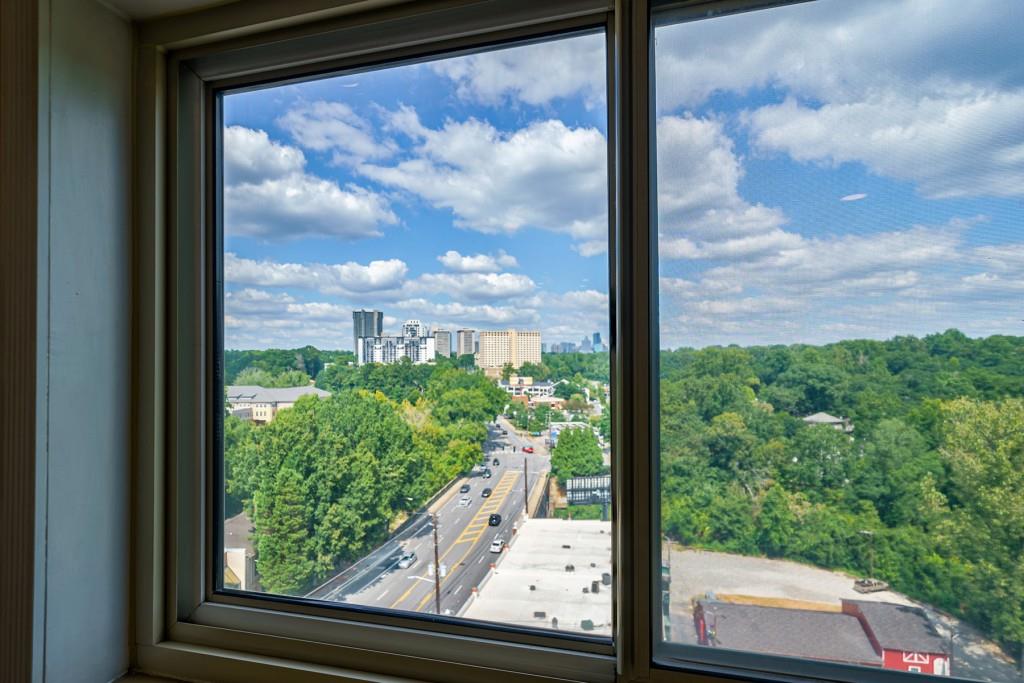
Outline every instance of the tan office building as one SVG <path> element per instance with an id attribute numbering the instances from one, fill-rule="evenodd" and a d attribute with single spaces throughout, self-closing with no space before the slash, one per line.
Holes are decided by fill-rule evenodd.
<path id="1" fill-rule="evenodd" d="M 532 363 L 539 364 L 541 360 L 541 333 L 537 331 L 503 330 L 505 331 L 481 331 L 479 335 L 479 349 L 475 361 L 477 366 L 483 368 L 501 368 L 508 364 L 517 369 L 525 363 Z"/>

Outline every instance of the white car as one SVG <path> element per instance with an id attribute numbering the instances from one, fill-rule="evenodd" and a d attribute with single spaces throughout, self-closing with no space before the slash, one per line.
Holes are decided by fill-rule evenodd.
<path id="1" fill-rule="evenodd" d="M 459 499 L 458 506 L 460 508 L 468 508 L 471 503 L 471 498 L 468 496 L 464 496 Z"/>
<path id="2" fill-rule="evenodd" d="M 490 553 L 501 553 L 506 543 L 500 538 L 495 538 L 492 542 L 489 549 Z"/>
<path id="3" fill-rule="evenodd" d="M 406 569 L 412 566 L 416 562 L 417 558 L 416 554 L 412 552 L 408 552 L 403 555 L 398 562 L 397 566 L 402 569 Z"/>

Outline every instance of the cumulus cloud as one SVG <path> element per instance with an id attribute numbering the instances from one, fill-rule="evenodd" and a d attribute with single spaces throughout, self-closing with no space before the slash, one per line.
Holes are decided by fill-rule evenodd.
<path id="1" fill-rule="evenodd" d="M 459 302 L 447 302 L 441 303 L 422 298 L 415 298 L 396 302 L 396 307 L 416 315 L 421 319 L 432 319 L 448 326 L 456 324 L 494 328 L 501 326 L 520 326 L 536 324 L 540 318 L 535 310 L 513 305 L 502 306 L 486 304 L 466 304 Z"/>
<path id="2" fill-rule="evenodd" d="M 1011 17 L 1024 18 L 1017 0 L 968 0 L 960 4 L 939 0 L 864 0 L 857 2 L 813 3 L 698 22 L 659 29 L 657 54 L 659 110 L 702 107 L 716 91 L 745 95 L 759 88 L 785 94 L 784 102 L 756 108 L 745 117 L 758 150 L 784 153 L 799 161 L 829 164 L 860 162 L 878 175 L 914 182 L 925 198 L 1024 195 L 1024 121 L 1019 114 L 1024 103 L 1024 65 L 1013 53 L 1019 41 Z"/>
<path id="3" fill-rule="evenodd" d="M 288 132 L 297 143 L 306 149 L 332 153 L 332 161 L 337 164 L 353 164 L 369 159 L 380 159 L 390 157 L 395 151 L 396 145 L 390 140 L 379 140 L 370 123 L 355 113 L 350 106 L 339 102 L 320 101 L 304 103 L 291 108 L 277 120 L 278 125 Z"/>
<path id="4" fill-rule="evenodd" d="M 261 130 L 254 130 L 240 126 L 227 126 L 223 132 L 223 169 L 225 185 L 235 185 L 241 183 L 257 183 L 267 179 L 280 178 L 300 171 L 305 167 L 306 159 L 300 149 L 272 141 L 266 132 Z"/>
<path id="5" fill-rule="evenodd" d="M 224 131 L 225 182 L 224 193 L 224 211 L 225 229 L 228 235 L 243 235 L 272 239 L 291 239 L 313 235 L 350 239 L 378 236 L 382 225 L 395 224 L 398 220 L 383 196 L 352 183 L 341 188 L 336 182 L 318 177 L 305 171 L 305 157 L 299 149 L 271 141 L 265 132 L 232 125 Z"/>
<path id="6" fill-rule="evenodd" d="M 1024 191 L 1024 89 L 1011 93 L 1000 92 L 941 98 L 909 98 L 901 94 L 882 94 L 861 102 L 805 106 L 791 97 L 780 104 L 760 108 L 746 116 L 754 142 L 763 151 L 782 151 L 797 161 L 836 165 L 846 162 L 860 162 L 879 175 L 913 181 L 925 197 L 938 198 L 969 196 L 1020 196 Z"/>
<path id="7" fill-rule="evenodd" d="M 486 300 L 505 299 L 522 296 L 533 291 L 536 286 L 533 280 L 526 275 L 507 273 L 462 273 L 458 274 L 444 273 L 425 273 L 418 278 L 411 284 L 412 289 L 447 295 L 454 299 Z"/>
<path id="8" fill-rule="evenodd" d="M 518 267 L 518 260 L 501 249 L 495 255 L 487 254 L 463 255 L 455 250 L 450 250 L 438 257 L 443 266 L 450 270 L 463 273 L 496 273 L 505 268 L 511 268 Z"/>
<path id="9" fill-rule="evenodd" d="M 588 109 L 603 104 L 605 97 L 605 48 L 603 35 L 595 34 L 473 54 L 434 62 L 431 67 L 435 72 L 452 80 L 456 85 L 458 97 L 495 107 L 511 101 L 520 101 L 532 105 L 544 105 L 557 99 L 581 95 Z"/>
<path id="10" fill-rule="evenodd" d="M 840 198 L 840 202 L 849 202 L 858 201 L 864 199 L 868 196 L 866 193 L 855 193 L 853 194 L 846 195 Z"/>
<path id="11" fill-rule="evenodd" d="M 257 260 L 242 258 L 228 251 L 225 255 L 225 278 L 228 283 L 264 287 L 294 287 L 318 291 L 325 294 L 346 295 L 387 292 L 401 288 L 408 270 L 407 264 L 399 259 L 375 260 L 364 265 L 354 262 L 340 264 L 300 263 L 283 263 L 266 260 Z"/>
<path id="12" fill-rule="evenodd" d="M 570 234 L 581 241 L 599 239 L 607 230 L 606 140 L 601 132 L 593 128 L 573 128 L 558 120 L 543 120 L 514 131 L 500 131 L 487 122 L 471 118 L 460 122 L 449 120 L 439 130 L 424 127 L 413 109 L 406 107 L 389 114 L 389 126 L 413 140 L 412 155 L 393 166 L 361 164 L 358 171 L 377 182 L 413 193 L 437 208 L 451 209 L 456 226 L 491 234 L 512 233 L 530 227 Z"/>
<path id="13" fill-rule="evenodd" d="M 690 116 L 667 116 L 659 119 L 657 127 L 658 223 L 661 235 L 660 250 L 662 257 L 672 259 L 740 258 L 755 254 L 795 246 L 800 238 L 781 229 L 786 220 L 782 210 L 748 202 L 739 195 L 738 186 L 743 174 L 741 159 L 734 153 L 734 143 L 724 132 L 722 122 Z"/>

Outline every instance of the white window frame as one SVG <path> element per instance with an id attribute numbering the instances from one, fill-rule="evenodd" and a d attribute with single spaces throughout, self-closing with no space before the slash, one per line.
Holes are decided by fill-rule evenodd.
<path id="1" fill-rule="evenodd" d="M 134 667 L 145 672 L 189 679 L 236 681 L 366 681 L 393 677 L 459 681 L 567 680 L 678 683 L 731 679 L 765 681 L 864 680 L 864 668 L 677 645 L 655 657 L 660 575 L 657 487 L 657 246 L 655 220 L 653 25 L 649 0 L 248 0 L 194 14 L 145 22 L 137 28 L 136 80 L 133 383 L 134 509 L 133 531 Z M 209 291 L 223 280 L 209 255 L 216 247 L 216 164 L 210 163 L 217 130 L 214 89 L 378 66 L 450 52 L 592 28 L 605 30 L 608 66 L 611 335 L 613 414 L 613 581 L 614 644 L 583 636 L 563 637 L 472 622 L 418 619 L 367 609 L 341 610 L 310 601 L 215 593 L 210 539 L 220 535 L 213 525 L 213 463 L 205 456 L 215 439 L 204 417 L 215 388 L 212 349 L 219 348 L 221 322 L 211 318 Z M 805 0 L 683 0 L 658 6 L 658 18 L 704 16 Z M 871 670 L 872 681 L 921 680 L 920 674 Z"/>

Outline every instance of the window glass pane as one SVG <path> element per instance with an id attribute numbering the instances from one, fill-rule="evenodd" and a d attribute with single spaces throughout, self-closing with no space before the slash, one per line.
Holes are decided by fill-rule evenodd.
<path id="1" fill-rule="evenodd" d="M 1024 5 L 1014 0 L 823 0 L 659 26 L 655 30 L 660 359 L 660 528 L 661 566 L 660 656 L 819 673 L 837 663 L 991 681 L 1019 681 L 1024 631 L 1024 61 L 1020 47 Z M 846 672 L 845 677 L 864 681 L 869 674 Z"/>
<path id="2" fill-rule="evenodd" d="M 604 35 L 591 34 L 223 96 L 224 365 L 224 587 L 340 603 L 611 637 L 611 585 L 607 119 Z"/>

